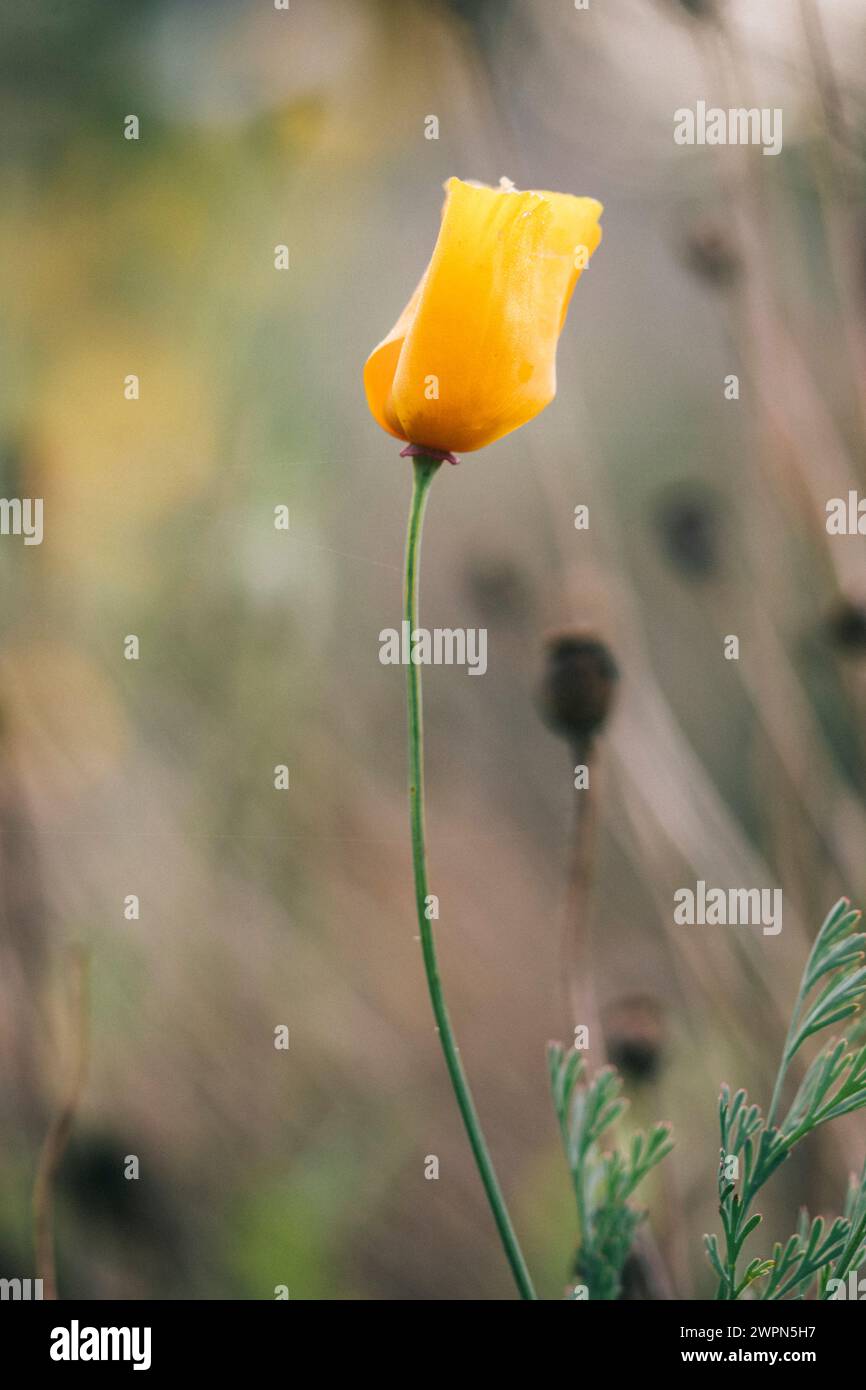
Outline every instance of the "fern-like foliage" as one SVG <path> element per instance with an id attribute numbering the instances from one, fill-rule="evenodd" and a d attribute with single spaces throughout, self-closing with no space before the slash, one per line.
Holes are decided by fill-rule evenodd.
<path id="1" fill-rule="evenodd" d="M 852 1176 L 844 1209 L 844 1216 L 848 1224 L 848 1233 L 844 1246 L 833 1264 L 826 1265 L 819 1276 L 817 1294 L 823 1300 L 833 1298 L 838 1285 L 837 1281 L 845 1281 L 851 1272 L 859 1270 L 866 1261 L 866 1161 L 859 1177 Z"/>
<path id="2" fill-rule="evenodd" d="M 770 1258 L 755 1258 L 740 1272 L 739 1265 L 744 1244 L 763 1219 L 750 1211 L 757 1195 L 795 1146 L 822 1124 L 866 1106 L 866 1044 L 849 1051 L 845 1040 L 831 1042 L 811 1063 L 782 1122 L 775 1124 L 789 1065 L 807 1039 L 859 1011 L 866 993 L 865 935 L 854 930 L 862 915 L 843 898 L 830 912 L 818 934 L 806 966 L 785 1043 L 770 1109 L 766 1118 L 741 1089 L 732 1096 L 728 1087 L 722 1087 L 719 1109 L 720 1132 L 719 1205 L 723 1237 L 705 1236 L 707 1254 L 719 1281 L 717 1298 L 734 1301 L 759 1280 L 761 1299 L 804 1298 L 814 1284 L 817 1295 L 823 1298 L 831 1279 L 844 1278 L 866 1252 L 866 1170 L 849 1192 L 845 1213 L 827 1227 L 822 1217 L 810 1222 L 804 1213 L 799 1230 L 784 1245 L 776 1243 Z"/>
<path id="3" fill-rule="evenodd" d="M 647 1213 L 631 1204 L 629 1200 L 651 1169 L 663 1159 L 673 1146 L 668 1125 L 658 1124 L 648 1134 L 636 1133 L 626 1148 L 604 1147 L 605 1136 L 628 1106 L 621 1094 L 622 1080 L 613 1068 L 605 1067 L 584 1083 L 584 1060 L 578 1051 L 565 1052 L 561 1044 L 551 1043 L 548 1049 L 551 1089 L 577 1204 L 579 1237 L 572 1274 L 576 1282 L 586 1286 L 592 1299 L 615 1300 L 621 1290 L 622 1272 L 632 1246 L 634 1234 Z"/>

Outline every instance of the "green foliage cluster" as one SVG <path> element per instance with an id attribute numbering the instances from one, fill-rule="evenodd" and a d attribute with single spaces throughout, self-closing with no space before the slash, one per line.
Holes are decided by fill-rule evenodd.
<path id="1" fill-rule="evenodd" d="M 858 1012 L 866 994 L 865 935 L 855 930 L 862 915 L 842 898 L 829 913 L 818 934 L 805 969 L 783 1051 L 770 1109 L 766 1117 L 741 1089 L 732 1096 L 728 1087 L 722 1087 L 719 1108 L 720 1128 L 719 1205 L 723 1237 L 705 1236 L 708 1257 L 719 1280 L 717 1298 L 736 1301 L 750 1288 L 761 1299 L 804 1298 L 810 1293 L 826 1298 L 830 1279 L 845 1277 L 866 1255 L 866 1168 L 850 1189 L 844 1214 L 827 1225 L 821 1216 L 810 1222 L 804 1211 L 798 1231 L 784 1244 L 776 1243 L 769 1258 L 754 1257 L 740 1273 L 739 1260 L 746 1241 L 763 1219 L 751 1210 L 758 1193 L 799 1143 L 825 1123 L 866 1106 L 866 1045 L 850 1050 L 845 1039 L 831 1041 L 809 1065 L 782 1123 L 775 1123 L 789 1066 L 807 1039 Z"/>
<path id="2" fill-rule="evenodd" d="M 604 1147 L 605 1137 L 627 1107 L 618 1073 L 612 1067 L 605 1067 L 583 1085 L 584 1059 L 575 1049 L 566 1054 L 561 1044 L 551 1043 L 548 1050 L 551 1087 L 578 1210 L 579 1238 L 572 1274 L 578 1283 L 586 1286 L 592 1299 L 616 1300 L 621 1289 L 623 1267 L 630 1252 L 636 1230 L 647 1213 L 629 1202 L 639 1184 L 673 1147 L 668 1125 L 658 1124 L 647 1135 L 638 1131 L 626 1148 Z"/>
<path id="3" fill-rule="evenodd" d="M 861 915 L 843 898 L 831 910 L 817 935 L 804 972 L 784 1046 L 770 1107 L 766 1115 L 740 1091 L 723 1086 L 718 1107 L 721 1143 L 718 1180 L 722 1234 L 705 1236 L 707 1255 L 718 1278 L 717 1299 L 729 1301 L 748 1295 L 765 1300 L 832 1298 L 836 1283 L 866 1261 L 866 1167 L 851 1180 L 843 1213 L 828 1222 L 803 1210 L 795 1233 L 784 1243 L 776 1242 L 769 1256 L 755 1256 L 742 1268 L 743 1247 L 764 1219 L 752 1209 L 761 1190 L 798 1144 L 827 1122 L 866 1107 L 866 1044 L 861 1044 L 860 1014 L 866 991 L 866 934 L 857 930 Z M 551 1088 L 577 1205 L 579 1236 L 572 1275 L 594 1299 L 613 1300 L 621 1295 L 623 1270 L 645 1212 L 630 1202 L 637 1186 L 673 1147 L 669 1128 L 659 1123 L 647 1134 L 637 1132 L 625 1148 L 611 1143 L 610 1132 L 626 1108 L 621 1078 L 608 1066 L 586 1081 L 582 1054 L 552 1043 L 548 1049 Z M 844 1020 L 853 1020 L 854 1048 L 844 1039 L 830 1041 L 810 1063 L 781 1122 L 776 1122 L 790 1065 L 808 1039 Z"/>

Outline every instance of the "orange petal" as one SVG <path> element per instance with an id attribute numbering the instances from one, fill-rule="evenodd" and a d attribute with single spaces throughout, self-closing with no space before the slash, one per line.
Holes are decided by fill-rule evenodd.
<path id="1" fill-rule="evenodd" d="M 364 383 L 369 409 L 379 425 L 394 436 L 409 442 L 401 432 L 399 422 L 394 414 L 391 399 L 391 389 L 399 358 L 408 331 L 414 319 L 423 284 L 423 278 L 391 331 L 373 351 L 367 360 L 364 370 Z"/>
<path id="2" fill-rule="evenodd" d="M 462 452 L 477 449 L 527 422 L 549 403 L 556 391 L 555 354 L 571 295 L 582 268 L 601 240 L 600 204 L 592 199 L 547 192 L 521 192 L 477 186 L 450 179 L 439 237 L 427 272 L 391 334 L 372 352 L 365 369 L 366 396 L 375 419 L 390 433 L 409 442 Z"/>

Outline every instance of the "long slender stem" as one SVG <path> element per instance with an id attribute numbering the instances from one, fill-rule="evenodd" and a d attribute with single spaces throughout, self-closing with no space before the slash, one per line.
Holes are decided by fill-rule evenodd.
<path id="1" fill-rule="evenodd" d="M 768 1131 L 773 1127 L 781 1098 L 783 1085 L 791 1059 L 790 1052 L 796 1029 L 799 1023 L 800 1014 L 807 991 L 806 984 L 809 977 L 809 970 L 814 954 L 814 946 L 803 975 L 786 1037 L 781 1060 L 766 1121 L 766 1127 Z"/>
<path id="2" fill-rule="evenodd" d="M 766 1127 L 768 1131 L 773 1128 L 782 1093 L 782 1089 L 787 1071 L 787 1042 L 786 1049 L 778 1071 L 771 1101 L 766 1120 Z"/>
<path id="3" fill-rule="evenodd" d="M 600 1065 L 606 1060 L 604 1036 L 595 1000 L 593 981 L 593 942 L 591 914 L 596 850 L 596 814 L 595 785 L 596 771 L 593 765 L 591 783 L 576 796 L 573 820 L 571 862 L 568 880 L 564 975 L 572 1025 L 582 1024 L 586 1026 L 589 1039 L 588 1050 L 592 1059 Z M 574 765 L 590 766 L 593 762 L 593 747 L 591 738 L 575 739 L 572 749 Z"/>
<path id="4" fill-rule="evenodd" d="M 444 999 L 431 923 L 427 915 L 428 888 L 424 823 L 422 703 L 420 666 L 411 661 L 411 652 L 407 671 L 410 819 L 417 914 L 426 976 L 433 1012 L 449 1075 L 473 1153 L 505 1252 L 522 1298 L 532 1300 L 536 1298 L 530 1275 L 516 1237 L 492 1163 L 462 1064 Z M 414 460 L 414 481 L 406 544 L 405 583 L 405 616 L 411 636 L 418 624 L 418 574 L 422 524 L 428 489 L 441 462 L 419 454 Z"/>

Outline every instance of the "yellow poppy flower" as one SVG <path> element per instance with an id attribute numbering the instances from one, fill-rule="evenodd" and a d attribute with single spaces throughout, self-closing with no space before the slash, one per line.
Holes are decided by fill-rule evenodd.
<path id="1" fill-rule="evenodd" d="M 364 379 L 369 409 L 382 428 L 405 442 L 442 451 L 479 449 L 531 420 L 553 399 L 556 391 L 556 347 L 576 281 L 601 239 L 601 204 L 594 199 L 541 191 L 516 191 L 504 179 L 499 189 L 448 179 L 440 232 L 430 264 L 399 321 L 366 361 Z"/>

